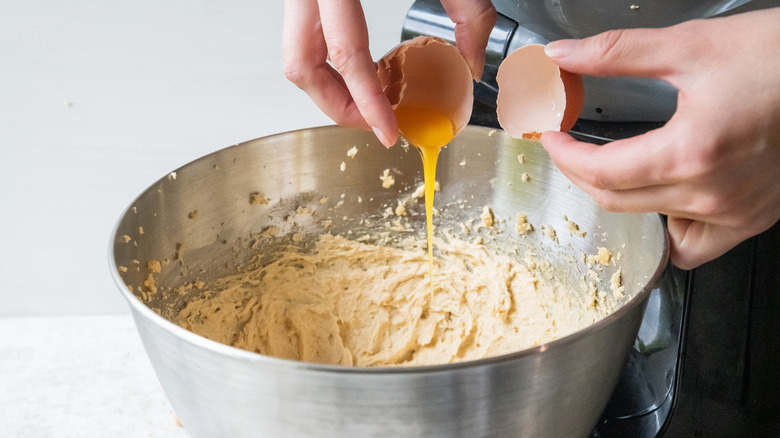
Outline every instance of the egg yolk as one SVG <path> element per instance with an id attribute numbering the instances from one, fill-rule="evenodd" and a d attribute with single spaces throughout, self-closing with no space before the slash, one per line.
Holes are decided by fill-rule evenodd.
<path id="1" fill-rule="evenodd" d="M 434 108 L 408 105 L 410 106 L 399 106 L 395 111 L 396 116 L 400 130 L 408 141 L 413 145 L 419 148 L 429 148 L 437 150 L 444 146 L 451 141 L 454 135 L 454 129 L 452 121 L 442 112 Z"/>
<path id="2" fill-rule="evenodd" d="M 455 128 L 450 118 L 438 109 L 425 106 L 402 105 L 396 108 L 395 113 L 400 131 L 409 142 L 418 148 L 422 156 L 424 176 L 428 253 L 430 288 L 433 294 L 433 229 L 432 216 L 436 167 L 439 150 L 454 138 Z"/>

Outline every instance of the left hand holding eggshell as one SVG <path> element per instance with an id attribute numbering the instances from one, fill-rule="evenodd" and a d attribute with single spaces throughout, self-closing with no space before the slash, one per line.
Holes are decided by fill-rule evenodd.
<path id="1" fill-rule="evenodd" d="M 381 89 L 376 74 L 376 66 L 369 51 L 367 27 L 360 0 L 333 1 L 329 0 L 285 0 L 283 47 L 285 76 L 298 87 L 305 91 L 319 108 L 338 124 L 343 126 L 372 129 L 386 147 L 392 146 L 398 138 L 398 127 L 391 106 Z M 496 12 L 490 0 L 443 0 L 443 5 L 455 23 L 456 42 L 471 70 L 471 74 L 476 78 L 480 77 L 484 61 L 486 44 L 496 19 Z"/>
<path id="2" fill-rule="evenodd" d="M 285 0 L 283 48 L 285 76 L 298 87 L 305 91 L 319 108 L 339 125 L 358 128 L 371 128 L 386 147 L 392 146 L 397 139 L 397 124 L 391 108 L 379 85 L 373 60 L 369 51 L 367 27 L 360 0 L 352 0 L 337 2 L 310 0 Z"/>

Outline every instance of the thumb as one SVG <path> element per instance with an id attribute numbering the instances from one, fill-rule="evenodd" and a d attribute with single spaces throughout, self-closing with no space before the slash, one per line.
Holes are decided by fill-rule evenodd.
<path id="1" fill-rule="evenodd" d="M 582 40 L 570 39 L 549 42 L 545 48 L 545 53 L 557 63 L 562 69 L 577 73 L 595 76 L 636 76 L 662 78 L 667 77 L 672 73 L 675 66 L 679 65 L 680 59 L 676 49 L 681 44 L 672 42 L 668 29 L 624 29 L 608 31 Z"/>

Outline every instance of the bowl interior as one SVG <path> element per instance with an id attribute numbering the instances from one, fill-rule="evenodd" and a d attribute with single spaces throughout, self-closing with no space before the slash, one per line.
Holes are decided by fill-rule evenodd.
<path id="1" fill-rule="evenodd" d="M 270 136 L 223 149 L 192 162 L 158 180 L 133 202 L 117 224 L 112 250 L 117 275 L 137 299 L 130 304 L 149 306 L 164 318 L 169 318 L 200 293 L 196 287 L 177 294 L 175 286 L 198 281 L 210 282 L 257 254 L 284 245 L 310 246 L 324 231 L 366 241 L 398 241 L 411 235 L 425 239 L 424 203 L 413 200 L 413 194 L 422 183 L 422 165 L 416 148 L 401 145 L 385 150 L 369 132 L 335 127 L 323 127 Z M 474 224 L 487 205 L 494 213 L 498 233 L 483 233 L 486 243 L 497 251 L 524 253 L 530 251 L 551 263 L 555 278 L 570 285 L 575 293 L 586 294 L 592 265 L 585 256 L 598 253 L 600 247 L 609 249 L 620 261 L 597 272 L 601 285 L 607 285 L 618 266 L 622 269 L 626 298 L 619 302 L 623 305 L 644 290 L 666 262 L 665 230 L 657 214 L 615 214 L 600 208 L 556 169 L 537 142 L 513 139 L 500 130 L 470 126 L 440 153 L 436 179 L 442 185 L 434 200 L 439 215 L 433 218 L 437 233 L 461 231 L 460 224 Z M 524 213 L 537 231 L 522 235 L 515 231 L 517 213 Z M 402 219 L 393 214 L 400 200 L 408 213 Z M 392 175 L 394 185 L 384 188 L 381 176 Z M 542 230 L 555 229 L 555 240 Z M 571 229 L 574 222 L 580 231 Z"/>

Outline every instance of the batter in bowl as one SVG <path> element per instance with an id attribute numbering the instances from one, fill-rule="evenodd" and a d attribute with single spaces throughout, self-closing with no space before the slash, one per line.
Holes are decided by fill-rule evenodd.
<path id="1" fill-rule="evenodd" d="M 241 269 L 206 286 L 201 297 L 191 301 L 172 319 L 180 326 L 212 340 L 246 350 L 280 358 L 320 363 L 358 366 L 434 365 L 490 357 L 520 350 L 547 342 L 590 325 L 607 314 L 609 305 L 589 306 L 585 295 L 556 284 L 544 273 L 544 265 L 491 251 L 485 244 L 453 238 L 437 242 L 439 253 L 435 260 L 434 294 L 430 292 L 428 261 L 424 241 L 410 239 L 397 246 L 378 245 L 323 233 L 310 252 L 291 246 L 278 252 L 271 263 L 261 262 L 259 257 Z"/>

